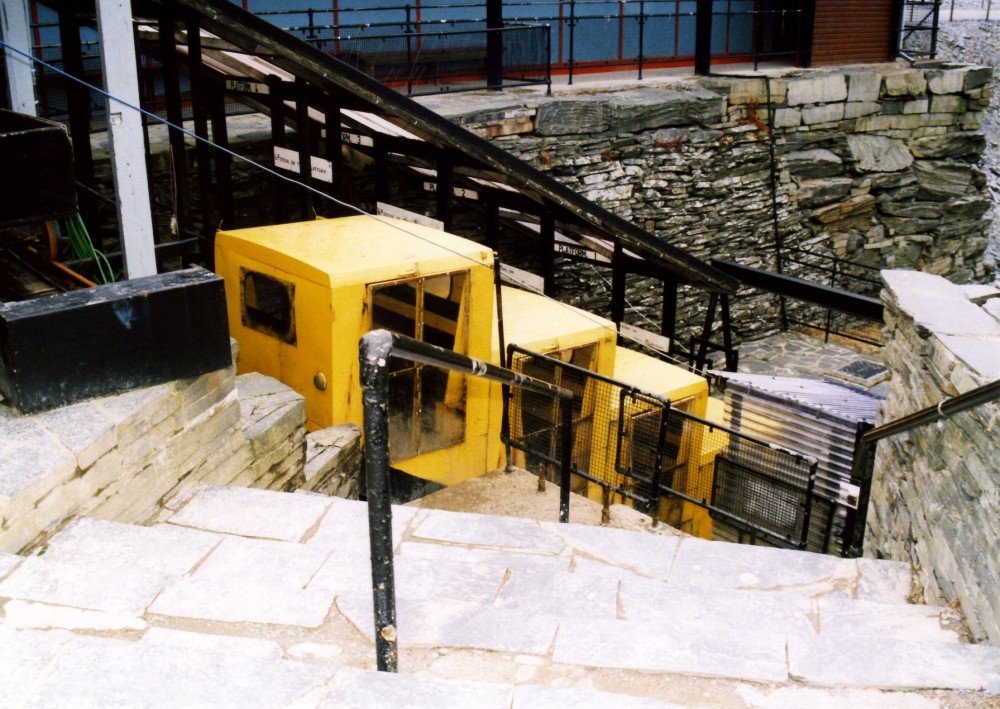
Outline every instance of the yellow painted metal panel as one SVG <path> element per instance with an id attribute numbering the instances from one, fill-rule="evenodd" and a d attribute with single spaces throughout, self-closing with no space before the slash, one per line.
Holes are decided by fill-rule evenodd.
<path id="1" fill-rule="evenodd" d="M 489 249 L 466 239 L 428 227 L 387 217 L 372 217 L 364 215 L 217 232 L 216 249 L 229 250 L 322 285 L 336 287 L 348 283 L 368 283 L 469 268 L 475 264 L 492 265 L 492 255 Z"/>
<path id="2" fill-rule="evenodd" d="M 619 347 L 616 348 L 614 378 L 624 383 L 640 388 L 645 391 L 667 397 L 672 402 L 679 402 L 686 399 L 692 400 L 684 409 L 695 416 L 704 417 L 708 395 L 708 385 L 706 379 L 681 367 L 670 364 L 639 352 Z"/>

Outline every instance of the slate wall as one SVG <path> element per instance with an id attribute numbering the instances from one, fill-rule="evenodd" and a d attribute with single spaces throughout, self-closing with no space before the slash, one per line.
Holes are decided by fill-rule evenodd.
<path id="1" fill-rule="evenodd" d="M 660 237 L 703 258 L 720 257 L 775 270 L 779 243 L 786 257 L 796 249 L 847 260 L 836 267 L 854 277 L 869 278 L 868 294 L 878 294 L 877 268 L 913 267 L 963 283 L 988 279 L 993 265 L 983 260 L 988 237 L 990 197 L 977 163 L 986 143 L 979 124 L 992 93 L 990 68 L 950 65 L 911 69 L 900 64 L 817 71 L 798 71 L 768 78 L 680 77 L 670 86 L 620 90 L 581 89 L 579 93 L 518 101 L 484 110 L 441 99 L 431 106 L 615 212 L 645 226 Z M 607 312 L 608 290 L 589 268 L 565 262 L 560 263 L 560 297 L 598 312 Z M 753 338 L 778 328 L 778 303 L 770 298 L 745 302 L 736 311 L 738 337 Z M 630 284 L 628 321 L 647 327 L 659 318 L 660 292 L 650 283 L 634 278 Z M 681 317 L 690 333 L 699 328 L 705 304 L 692 296 L 682 304 Z M 829 271 L 792 264 L 786 258 L 785 271 L 829 283 Z M 838 275 L 837 285 L 856 290 L 864 285 Z"/>
<path id="2" fill-rule="evenodd" d="M 1000 419 L 1000 404 L 995 401 L 878 443 L 864 555 L 911 562 L 927 602 L 942 604 L 957 602 L 964 612 L 974 639 L 1000 644 L 1000 526 L 1000 446 L 996 428 Z M 990 286 L 958 286 L 939 276 L 911 271 L 885 271 L 886 338 L 884 358 L 892 373 L 889 396 L 880 413 L 880 423 L 895 420 L 1000 378 L 1000 291 Z"/>

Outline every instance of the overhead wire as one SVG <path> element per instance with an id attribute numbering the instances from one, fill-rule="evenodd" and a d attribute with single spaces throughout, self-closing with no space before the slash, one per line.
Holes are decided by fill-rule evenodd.
<path id="1" fill-rule="evenodd" d="M 377 214 L 373 214 L 353 204 L 346 202 L 295 178 L 240 154 L 229 148 L 215 143 L 211 140 L 172 122 L 148 110 L 125 101 L 105 90 L 13 46 L 0 39 L 0 47 L 33 62 L 113 101 L 123 107 L 136 112 L 182 134 L 278 179 L 301 188 L 340 207 L 370 218 L 384 225 L 436 246 L 480 266 L 481 261 L 432 241 L 406 228 L 396 221 L 388 221 Z M 616 333 L 620 337 L 664 356 L 671 356 L 632 337 L 609 325 L 607 320 L 587 311 L 576 308 L 532 288 L 517 284 L 527 290 L 567 309 L 571 309 L 598 326 Z M 642 314 L 630 305 L 636 313 Z"/>

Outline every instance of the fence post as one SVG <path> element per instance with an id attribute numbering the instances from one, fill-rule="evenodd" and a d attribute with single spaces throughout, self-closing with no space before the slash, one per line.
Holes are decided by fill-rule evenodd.
<path id="1" fill-rule="evenodd" d="M 558 402 L 562 412 L 562 440 L 560 486 L 560 523 L 569 523 L 569 511 L 573 444 L 572 437 L 573 400 L 569 399 Z"/>
<path id="2" fill-rule="evenodd" d="M 638 48 L 638 80 L 643 80 L 644 47 L 644 43 L 645 11 L 645 0 L 640 0 L 638 20 L 639 27 Z"/>
<path id="3" fill-rule="evenodd" d="M 360 378 L 363 395 L 364 449 L 373 591 L 377 669 L 384 672 L 396 672 L 398 660 L 392 538 L 392 526 L 389 481 L 388 422 L 388 401 L 389 391 L 387 366 L 393 343 L 391 332 L 379 330 L 368 333 L 360 339 Z"/>
<path id="4" fill-rule="evenodd" d="M 710 74 L 711 58 L 712 30 L 713 14 L 713 0 L 697 0 L 696 11 L 695 65 L 695 74 L 704 76 Z"/>
<path id="5" fill-rule="evenodd" d="M 486 20 L 487 32 L 486 55 L 486 76 L 488 89 L 499 90 L 503 88 L 503 7 L 502 0 L 486 0 Z"/>
<path id="6" fill-rule="evenodd" d="M 573 85 L 573 80 L 575 40 L 575 0 L 570 0 L 570 16 L 568 24 L 570 32 L 569 48 L 568 71 L 568 84 Z"/>

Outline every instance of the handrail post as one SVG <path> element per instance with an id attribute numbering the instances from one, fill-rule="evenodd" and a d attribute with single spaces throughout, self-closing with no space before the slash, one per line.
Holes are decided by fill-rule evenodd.
<path id="1" fill-rule="evenodd" d="M 851 531 L 851 538 L 847 542 L 845 556 L 849 558 L 859 558 L 863 556 L 864 535 L 866 530 L 871 488 L 874 475 L 874 465 L 875 439 L 867 439 L 863 436 L 855 458 L 852 475 L 859 487 L 859 492 L 857 508 L 854 512 L 854 521 Z"/>
<path id="2" fill-rule="evenodd" d="M 571 484 L 572 456 L 573 445 L 572 436 L 572 420 L 573 412 L 572 399 L 558 402 L 562 412 L 562 438 L 561 461 L 560 490 L 560 523 L 569 523 L 570 488 Z"/>
<path id="3" fill-rule="evenodd" d="M 378 672 L 396 672 L 398 659 L 392 540 L 392 518 L 389 487 L 388 412 L 389 387 L 387 366 L 393 343 L 391 332 L 382 330 L 369 333 L 360 340 L 360 376 L 363 406 L 365 470 L 369 524 L 377 665 Z"/>

